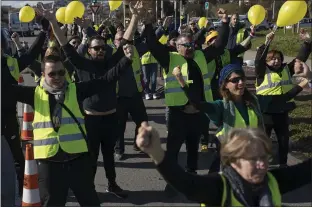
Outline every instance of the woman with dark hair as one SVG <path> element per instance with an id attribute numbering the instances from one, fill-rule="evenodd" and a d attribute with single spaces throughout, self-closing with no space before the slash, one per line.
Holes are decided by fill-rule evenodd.
<path id="1" fill-rule="evenodd" d="M 263 110 L 267 110 L 272 105 L 268 105 L 274 102 L 274 105 L 282 106 L 289 100 L 296 96 L 308 83 L 307 79 L 303 79 L 298 85 L 294 87 L 287 93 L 282 96 L 271 96 L 265 97 L 259 96 L 257 97 L 250 93 L 246 86 L 246 77 L 241 65 L 229 64 L 221 70 L 219 79 L 220 93 L 224 99 L 212 102 L 192 103 L 194 107 L 206 113 L 219 129 L 218 133 L 216 135 L 220 141 L 233 128 L 245 128 L 249 127 L 254 128 L 260 128 L 264 130 L 264 123 L 262 113 Z M 188 94 L 188 87 L 181 75 L 181 71 L 179 67 L 176 67 L 173 72 L 178 81 L 185 92 L 187 96 Z M 220 158 L 217 156 L 216 164 L 212 164 L 213 169 L 219 170 Z M 192 102 L 192 97 L 188 96 Z"/>
<path id="2" fill-rule="evenodd" d="M 311 51 L 311 42 L 305 42 L 301 48 L 296 58 L 292 61 L 288 63 L 284 63 L 284 57 L 282 52 L 277 50 L 272 50 L 268 51 L 269 47 L 264 46 L 268 44 L 269 40 L 273 40 L 274 36 L 273 31 L 266 36 L 266 44 L 259 47 L 255 60 L 256 86 L 256 92 L 257 96 L 265 97 L 274 95 L 276 97 L 282 96 L 293 88 L 292 78 L 294 74 L 299 75 L 302 71 L 300 64 L 296 64 L 297 61 L 305 62 L 307 59 Z M 279 146 L 279 165 L 286 165 L 289 145 L 289 117 L 288 113 L 296 108 L 295 103 L 291 100 L 282 106 L 280 106 L 274 103 L 275 108 L 267 109 L 263 111 L 266 132 L 270 137 L 272 129 L 275 131 Z"/>

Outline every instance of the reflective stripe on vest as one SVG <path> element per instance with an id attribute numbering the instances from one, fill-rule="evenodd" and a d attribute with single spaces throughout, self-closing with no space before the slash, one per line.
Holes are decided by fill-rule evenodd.
<path id="1" fill-rule="evenodd" d="M 134 53 L 132 59 L 132 67 L 133 73 L 136 83 L 138 91 L 138 92 L 142 92 L 143 90 L 142 84 L 141 81 L 141 63 L 140 59 L 139 54 L 136 48 L 134 48 Z M 118 50 L 115 48 L 113 48 L 113 54 Z M 118 81 L 116 87 L 116 91 L 118 94 Z"/>
<path id="2" fill-rule="evenodd" d="M 143 65 L 147 64 L 158 63 L 157 61 L 151 53 L 152 52 L 147 52 L 142 56 L 141 60 L 141 64 Z"/>
<path id="3" fill-rule="evenodd" d="M 221 176 L 223 183 L 223 192 L 221 206 L 224 207 L 244 207 L 244 205 L 239 202 L 235 197 L 232 189 L 228 192 L 231 194 L 230 199 L 227 200 L 227 197 L 229 197 L 227 193 L 228 193 L 227 189 L 228 189 L 227 181 L 223 175 L 221 174 L 219 175 Z M 274 176 L 269 172 L 267 174 L 268 178 L 268 182 L 269 190 L 270 190 L 273 204 L 275 207 L 281 207 L 282 203 L 281 199 L 281 195 L 278 184 Z M 225 204 L 228 200 L 229 204 Z"/>
<path id="4" fill-rule="evenodd" d="M 277 73 L 268 69 L 267 67 L 266 72 L 264 79 L 260 86 L 256 87 L 256 93 L 260 95 L 279 95 L 287 93 L 287 92 L 293 88 L 290 72 L 287 65 L 286 66 L 282 71 L 281 73 L 282 77 Z"/>
<path id="5" fill-rule="evenodd" d="M 236 44 L 241 44 L 239 43 L 243 42 L 244 38 L 245 29 L 243 28 L 239 30 L 237 34 L 236 40 Z M 237 56 L 239 57 L 243 57 L 244 55 L 244 53 L 242 53 Z"/>
<path id="6" fill-rule="evenodd" d="M 34 119 L 33 123 L 34 131 L 33 129 L 34 139 L 33 143 L 34 145 L 34 159 L 43 159 L 52 157 L 58 152 L 59 146 L 64 151 L 70 154 L 80 153 L 88 151 L 86 142 L 84 137 L 82 133 L 79 129 L 77 124 L 74 119 L 70 116 L 66 110 L 62 108 L 62 115 L 61 124 L 58 133 L 54 130 L 50 114 L 49 95 L 41 86 L 37 86 L 35 90 L 34 103 Z M 84 117 L 80 110 L 77 98 L 76 87 L 74 83 L 70 83 L 66 91 L 64 103 L 72 112 L 80 123 L 85 135 Z"/>
<path id="7" fill-rule="evenodd" d="M 7 65 L 12 76 L 17 82 L 18 80 L 20 75 L 18 63 L 17 59 L 5 54 L 4 55 L 4 56 L 7 60 Z"/>
<path id="8" fill-rule="evenodd" d="M 231 128 L 247 128 L 246 122 L 245 121 L 236 107 L 235 108 L 235 122 L 233 127 Z M 254 128 L 258 128 L 258 118 L 256 114 L 253 109 L 248 108 L 249 126 L 249 127 Z M 217 133 L 216 136 L 218 137 L 226 134 L 225 130 L 223 127 L 222 130 Z M 222 122 L 224 123 L 228 123 L 230 122 L 224 121 Z"/>
<path id="9" fill-rule="evenodd" d="M 182 75 L 184 79 L 187 84 L 191 84 L 193 81 L 188 79 L 188 65 L 186 59 L 176 52 L 170 52 L 170 57 L 169 70 L 167 75 L 164 69 L 165 91 L 165 101 L 167 106 L 179 106 L 184 105 L 189 101 L 185 94 L 178 82 L 172 74 L 173 70 L 176 66 L 181 66 Z M 211 90 L 210 81 L 206 60 L 204 54 L 200 51 L 196 49 L 194 56 L 194 60 L 200 68 L 202 74 L 204 86 L 205 101 L 212 101 L 212 94 Z"/>

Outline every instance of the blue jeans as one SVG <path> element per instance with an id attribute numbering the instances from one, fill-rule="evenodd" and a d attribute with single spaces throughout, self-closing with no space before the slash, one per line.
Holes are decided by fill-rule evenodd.
<path id="1" fill-rule="evenodd" d="M 147 94 L 152 93 L 153 95 L 156 91 L 157 77 L 158 64 L 156 63 L 152 63 L 154 64 L 150 64 L 142 65 L 143 76 L 144 86 L 144 92 Z M 149 87 L 151 81 L 151 90 Z"/>
<path id="2" fill-rule="evenodd" d="M 9 146 L 4 136 L 1 136 L 1 188 L 1 206 L 6 206 L 10 207 L 15 205 L 15 199 L 16 177 L 16 173 L 14 160 Z"/>

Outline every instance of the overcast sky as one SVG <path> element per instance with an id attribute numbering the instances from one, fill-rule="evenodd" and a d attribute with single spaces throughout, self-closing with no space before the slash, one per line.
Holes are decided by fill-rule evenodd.
<path id="1" fill-rule="evenodd" d="M 2 0 L 1 3 L 1 5 L 10 5 L 10 6 L 18 8 L 24 6 L 27 2 L 30 5 L 35 5 L 39 2 L 41 1 L 22 1 L 18 0 L 14 1 L 8 1 Z M 54 1 L 42 1 L 40 2 L 49 3 Z"/>

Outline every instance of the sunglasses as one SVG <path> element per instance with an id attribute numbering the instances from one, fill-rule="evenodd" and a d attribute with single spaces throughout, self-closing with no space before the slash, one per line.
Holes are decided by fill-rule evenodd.
<path id="1" fill-rule="evenodd" d="M 92 47 L 89 47 L 95 50 L 96 51 L 100 51 L 102 48 L 102 51 L 105 51 L 105 46 L 96 46 Z"/>
<path id="2" fill-rule="evenodd" d="M 55 77 L 56 75 L 61 76 L 65 76 L 66 72 L 64 69 L 63 69 L 53 72 L 48 73 L 48 76 L 51 78 Z"/>
<path id="3" fill-rule="evenodd" d="M 195 46 L 195 44 L 193 43 L 186 43 L 182 44 L 178 44 L 187 48 L 194 48 Z"/>
<path id="4" fill-rule="evenodd" d="M 227 82 L 235 83 L 235 84 L 239 83 L 239 81 L 245 82 L 246 81 L 246 77 L 236 77 L 232 79 L 227 80 L 229 81 Z"/>

